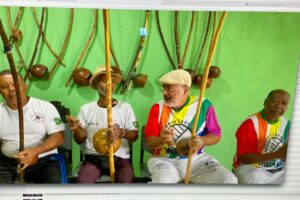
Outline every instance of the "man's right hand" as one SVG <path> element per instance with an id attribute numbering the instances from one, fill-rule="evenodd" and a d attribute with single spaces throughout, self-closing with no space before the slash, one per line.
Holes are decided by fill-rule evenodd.
<path id="1" fill-rule="evenodd" d="M 285 162 L 286 161 L 287 147 L 288 146 L 287 143 L 285 144 L 279 148 L 276 152 L 276 153 L 278 157 L 279 158 L 283 160 Z"/>
<path id="2" fill-rule="evenodd" d="M 76 130 L 79 126 L 80 128 L 80 123 L 78 119 L 77 120 L 74 116 L 70 115 L 68 115 L 66 116 L 68 121 L 69 127 L 72 131 Z"/>
<path id="3" fill-rule="evenodd" d="M 20 170 L 24 170 L 28 167 L 30 167 L 34 165 L 38 162 L 38 153 L 36 148 L 27 148 L 17 154 L 15 157 L 18 161 L 20 165 Z"/>
<path id="4" fill-rule="evenodd" d="M 171 146 L 175 145 L 175 141 L 173 136 L 174 136 L 175 133 L 173 129 L 168 128 L 164 128 L 161 132 L 160 135 L 160 139 L 166 144 L 167 144 Z"/>

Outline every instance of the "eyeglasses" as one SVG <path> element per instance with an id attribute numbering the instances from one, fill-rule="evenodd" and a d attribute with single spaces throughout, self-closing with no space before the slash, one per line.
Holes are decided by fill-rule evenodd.
<path id="1" fill-rule="evenodd" d="M 177 86 L 173 87 L 175 86 L 164 85 L 160 88 L 161 92 L 173 93 L 181 86 Z"/>

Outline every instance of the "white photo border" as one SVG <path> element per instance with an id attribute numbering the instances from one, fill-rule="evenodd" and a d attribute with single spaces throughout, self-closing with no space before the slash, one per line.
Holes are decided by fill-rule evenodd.
<path id="1" fill-rule="evenodd" d="M 286 181 L 281 185 L 186 185 L 182 184 L 172 185 L 133 184 L 127 185 L 113 184 L 89 185 L 78 185 L 74 184 L 62 185 L 0 185 L 0 198 L 4 200 L 9 199 L 70 199 L 74 200 L 79 199 L 120 199 L 124 200 L 129 199 L 170 199 L 174 200 L 186 198 L 193 199 L 246 199 L 270 199 L 275 200 L 277 199 L 288 198 L 288 200 L 299 199 L 300 193 L 300 94 L 300 57 L 299 62 L 298 74 L 293 113 L 291 132 L 288 151 L 287 162 Z M 296 0 L 285 2 L 285 0 L 250 0 L 246 1 L 238 0 L 213 0 L 209 1 L 193 0 L 25 0 L 21 1 L 17 0 L 0 0 L 0 6 L 13 6 L 56 7 L 70 7 L 128 9 L 156 9 L 171 10 L 175 9 L 184 10 L 217 10 L 240 11 L 300 12 L 300 1 Z"/>

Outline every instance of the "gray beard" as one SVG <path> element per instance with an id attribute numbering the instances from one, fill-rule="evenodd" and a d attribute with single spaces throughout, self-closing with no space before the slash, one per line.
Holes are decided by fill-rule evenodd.
<path id="1" fill-rule="evenodd" d="M 106 89 L 100 90 L 102 89 L 98 89 L 98 93 L 103 96 L 106 96 Z"/>
<path id="2" fill-rule="evenodd" d="M 104 89 L 100 90 L 102 89 L 98 89 L 98 93 L 103 96 L 106 96 L 106 88 Z M 114 90 L 111 91 L 113 95 L 114 91 Z"/>

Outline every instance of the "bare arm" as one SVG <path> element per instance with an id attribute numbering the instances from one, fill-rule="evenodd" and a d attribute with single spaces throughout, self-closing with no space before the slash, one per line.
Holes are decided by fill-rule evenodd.
<path id="1" fill-rule="evenodd" d="M 160 147 L 161 147 L 165 144 L 174 145 L 174 139 L 173 137 L 174 133 L 174 129 L 164 128 L 161 132 L 159 136 L 153 136 L 146 138 L 146 143 L 148 147 L 148 148 L 153 149 Z"/>
<path id="2" fill-rule="evenodd" d="M 289 145 L 285 144 L 283 146 L 276 151 L 271 153 L 261 154 L 255 154 L 253 153 L 241 155 L 240 158 L 241 163 L 246 164 L 258 163 L 265 162 L 269 160 L 276 159 L 282 159 L 284 162 L 286 158 L 287 146 Z"/>
<path id="3" fill-rule="evenodd" d="M 111 129 L 110 127 L 111 134 L 112 132 L 112 137 L 114 137 L 116 139 L 123 138 L 128 140 L 129 141 L 133 141 L 133 142 L 137 140 L 138 136 L 138 132 L 134 130 L 128 130 L 118 127 L 120 126 L 115 124 Z"/>
<path id="4" fill-rule="evenodd" d="M 160 147 L 162 147 L 165 143 L 160 137 L 154 136 L 150 136 L 152 137 L 148 137 L 146 140 L 146 144 L 148 148 L 153 149 Z"/>
<path id="5" fill-rule="evenodd" d="M 138 132 L 137 131 L 129 130 L 125 130 L 123 137 L 124 138 L 128 140 L 128 141 L 132 141 L 133 142 L 137 140 L 138 136 Z"/>
<path id="6" fill-rule="evenodd" d="M 76 142 L 76 143 L 80 145 L 81 144 L 85 141 L 87 137 L 87 133 L 85 129 L 81 127 L 79 120 L 74 117 L 75 116 L 70 115 L 67 117 L 70 129 L 73 131 L 73 137 Z"/>
<path id="7" fill-rule="evenodd" d="M 211 133 L 208 133 L 207 135 L 200 137 L 202 141 L 203 141 L 205 146 L 210 146 L 215 144 L 219 142 L 221 138 L 221 137 Z"/>
<path id="8" fill-rule="evenodd" d="M 77 127 L 77 128 L 73 130 L 73 137 L 76 142 L 76 143 L 80 145 L 81 144 L 86 140 L 87 136 L 86 130 L 84 129 L 81 126 Z"/>
<path id="9" fill-rule="evenodd" d="M 58 147 L 63 144 L 64 140 L 64 135 L 62 131 L 51 134 L 51 135 L 41 144 L 34 148 L 37 150 L 38 154 L 41 154 L 54 149 Z"/>

